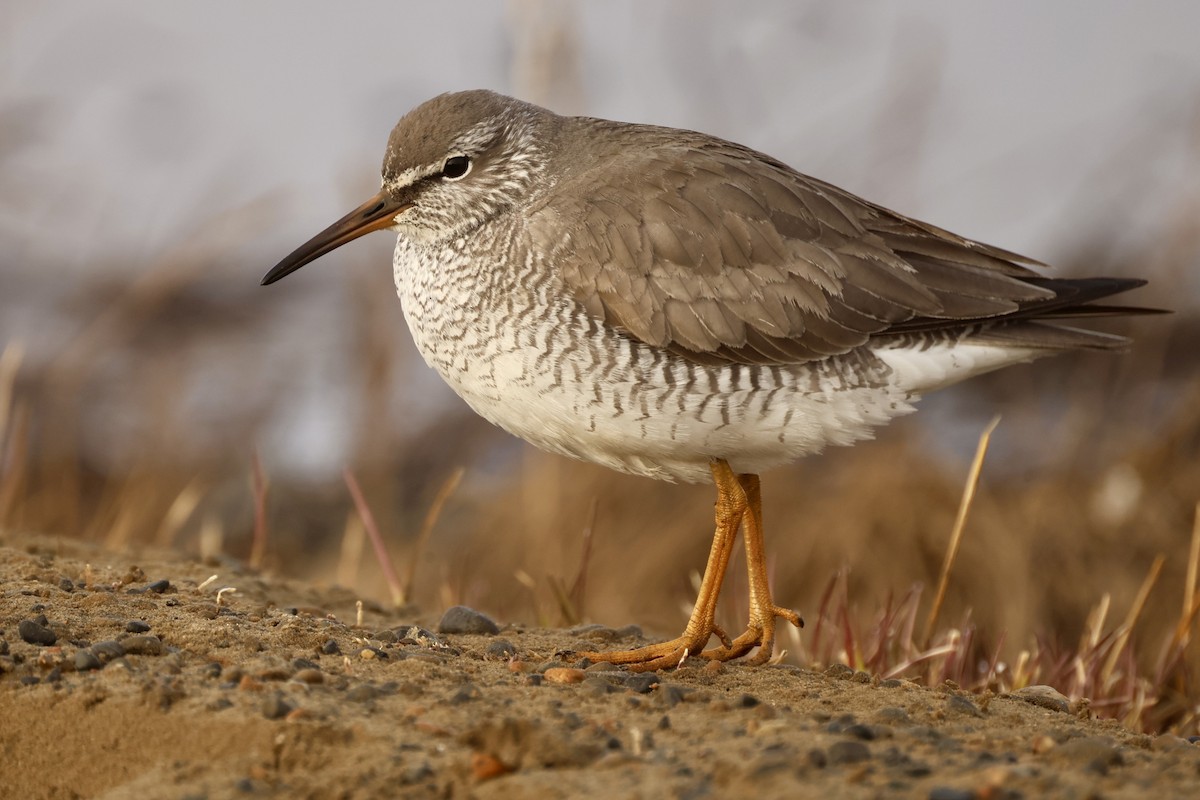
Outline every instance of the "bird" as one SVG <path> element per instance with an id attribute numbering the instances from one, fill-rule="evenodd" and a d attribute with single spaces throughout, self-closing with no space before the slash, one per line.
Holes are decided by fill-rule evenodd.
<path id="1" fill-rule="evenodd" d="M 701 132 L 567 115 L 483 89 L 437 95 L 402 116 L 388 137 L 379 192 L 281 260 L 260 282 L 270 284 L 362 235 L 384 229 L 397 234 L 393 276 L 412 339 L 426 362 L 483 418 L 544 450 L 660 481 L 711 482 L 716 490 L 714 535 L 695 605 L 680 637 L 640 647 L 574 655 L 640 672 L 675 667 L 690 657 L 761 665 L 773 657 L 778 619 L 802 627 L 800 614 L 775 604 L 768 579 L 759 474 L 833 445 L 853 445 L 893 418 L 910 413 L 920 396 L 982 373 L 1072 350 L 1122 350 L 1128 339 L 1082 326 L 1093 317 L 1139 313 L 1145 309 L 1095 302 L 1145 284 L 1145 280 L 1121 277 L 1049 278 L 1038 261 L 912 219 L 803 173 L 764 153 Z M 740 532 L 746 556 L 750 609 L 745 631 L 731 637 L 716 622 L 716 601 Z"/>

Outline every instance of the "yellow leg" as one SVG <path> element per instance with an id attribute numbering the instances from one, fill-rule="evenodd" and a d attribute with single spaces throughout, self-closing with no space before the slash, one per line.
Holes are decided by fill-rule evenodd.
<path id="1" fill-rule="evenodd" d="M 628 665 L 633 671 L 648 671 L 675 667 L 689 655 L 700 655 L 711 636 L 717 634 L 729 649 L 735 646 L 715 624 L 715 610 L 722 582 L 735 542 L 738 529 L 747 511 L 747 496 L 742 482 L 724 460 L 714 460 L 710 465 L 717 491 L 715 510 L 715 531 L 709 557 L 694 608 L 682 635 L 671 641 L 630 650 L 577 653 L 595 662 L 605 661 Z"/>
<path id="2" fill-rule="evenodd" d="M 747 501 L 747 507 L 744 517 L 744 537 L 748 576 L 750 607 L 747 629 L 730 644 L 701 654 L 706 658 L 724 661 L 741 657 L 757 646 L 759 651 L 745 662 L 752 665 L 765 663 L 772 657 L 775 635 L 776 617 L 781 617 L 798 627 L 803 627 L 803 621 L 795 611 L 774 605 L 768 582 L 762 522 L 760 481 L 756 474 L 744 474 L 737 477 Z"/>

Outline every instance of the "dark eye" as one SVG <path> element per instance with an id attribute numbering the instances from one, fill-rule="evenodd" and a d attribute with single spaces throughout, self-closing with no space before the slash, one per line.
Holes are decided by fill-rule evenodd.
<path id="1" fill-rule="evenodd" d="M 471 162 L 469 158 L 465 156 L 452 156 L 445 161 L 442 172 L 442 177 L 449 180 L 457 180 L 465 176 L 471 170 Z"/>

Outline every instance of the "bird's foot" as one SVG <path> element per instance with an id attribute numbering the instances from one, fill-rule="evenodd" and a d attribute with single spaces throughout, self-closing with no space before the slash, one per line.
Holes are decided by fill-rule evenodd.
<path id="1" fill-rule="evenodd" d="M 759 665 L 769 662 L 773 655 L 776 624 L 776 618 L 783 618 L 799 629 L 804 625 L 803 619 L 794 611 L 770 603 L 765 608 L 757 609 L 752 614 L 746 630 L 731 642 L 723 638 L 723 646 L 702 652 L 700 656 L 706 659 L 724 662 L 744 657 L 757 646 L 758 652 L 743 662 L 748 665 Z"/>
<path id="2" fill-rule="evenodd" d="M 628 671 L 643 672 L 677 668 L 690 656 L 701 656 L 714 651 L 702 651 L 713 634 L 721 640 L 724 649 L 734 647 L 734 641 L 718 626 L 711 624 L 693 631 L 687 630 L 681 636 L 669 641 L 632 649 L 597 652 L 581 652 L 573 654 L 577 658 L 586 658 L 594 663 L 606 662 L 627 667 Z"/>

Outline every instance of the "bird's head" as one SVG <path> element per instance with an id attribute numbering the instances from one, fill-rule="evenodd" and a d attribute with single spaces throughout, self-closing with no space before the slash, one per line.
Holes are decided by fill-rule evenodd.
<path id="1" fill-rule="evenodd" d="M 381 191 L 294 251 L 268 272 L 261 284 L 271 284 L 308 263 L 371 231 L 389 229 L 423 243 L 435 244 L 460 237 L 505 211 L 533 197 L 544 180 L 545 166 L 544 147 L 559 118 L 545 109 L 488 91 L 478 90 L 439 95 L 414 109 L 401 119 L 390 135 L 383 166 Z"/>

